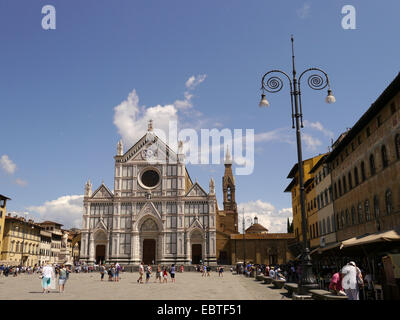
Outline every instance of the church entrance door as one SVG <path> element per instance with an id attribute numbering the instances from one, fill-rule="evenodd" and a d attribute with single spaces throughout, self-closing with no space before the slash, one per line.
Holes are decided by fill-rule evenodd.
<path id="1" fill-rule="evenodd" d="M 105 245 L 97 245 L 96 248 L 96 256 L 95 254 L 96 260 L 96 264 L 103 263 L 104 263 L 105 257 Z"/>
<path id="2" fill-rule="evenodd" d="M 143 244 L 143 263 L 146 264 L 151 264 L 156 261 L 156 241 L 153 239 L 144 239 Z"/>
<path id="3" fill-rule="evenodd" d="M 192 247 L 192 264 L 199 264 L 202 259 L 202 245 L 200 244 L 193 244 Z"/>

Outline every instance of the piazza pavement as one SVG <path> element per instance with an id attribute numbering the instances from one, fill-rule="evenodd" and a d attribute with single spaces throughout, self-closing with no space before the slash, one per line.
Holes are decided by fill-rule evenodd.
<path id="1" fill-rule="evenodd" d="M 154 283 L 155 279 L 154 273 L 148 283 L 137 284 L 138 273 L 125 272 L 121 274 L 119 282 L 109 282 L 107 274 L 101 282 L 99 272 L 92 273 L 71 273 L 69 279 L 66 284 L 64 293 L 58 293 L 58 280 L 56 289 L 47 294 L 42 294 L 41 281 L 38 274 L 21 274 L 16 277 L 0 275 L 0 300 L 290 300 L 282 294 L 287 292 L 283 289 L 274 289 L 272 285 L 265 284 L 252 278 L 248 278 L 241 275 L 236 275 L 224 271 L 224 277 L 218 277 L 218 273 L 212 271 L 210 277 L 204 277 L 198 272 L 176 273 L 176 283 L 171 283 L 170 277 L 167 284 Z"/>

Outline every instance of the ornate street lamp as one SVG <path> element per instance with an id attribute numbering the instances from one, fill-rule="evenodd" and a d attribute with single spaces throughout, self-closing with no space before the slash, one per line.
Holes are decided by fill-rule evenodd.
<path id="1" fill-rule="evenodd" d="M 301 267 L 302 273 L 299 285 L 299 294 L 307 294 L 308 290 L 318 288 L 318 284 L 312 270 L 312 265 L 309 248 L 307 242 L 307 230 L 305 204 L 304 181 L 301 140 L 301 135 L 300 128 L 303 128 L 303 120 L 301 96 L 301 80 L 304 74 L 311 72 L 306 82 L 310 88 L 316 90 L 321 90 L 328 87 L 328 93 L 325 101 L 330 104 L 336 101 L 330 88 L 329 79 L 326 72 L 318 68 L 310 68 L 302 72 L 298 80 L 296 77 L 294 49 L 294 39 L 291 35 L 292 49 L 292 80 L 288 74 L 280 70 L 272 70 L 264 74 L 262 78 L 262 93 L 259 107 L 268 107 L 269 103 L 266 98 L 265 91 L 272 93 L 279 92 L 283 87 L 283 82 L 281 78 L 275 74 L 279 73 L 285 76 L 289 80 L 291 102 L 292 118 L 292 128 L 296 129 L 298 164 L 300 193 L 300 197 L 302 224 L 303 244 L 303 252 L 301 258 Z"/>

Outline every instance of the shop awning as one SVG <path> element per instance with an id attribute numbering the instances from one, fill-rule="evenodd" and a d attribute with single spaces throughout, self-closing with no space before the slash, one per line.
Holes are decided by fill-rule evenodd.
<path id="1" fill-rule="evenodd" d="M 319 253 L 339 247 L 342 243 L 343 242 L 336 242 L 338 243 L 334 243 L 324 246 L 326 247 L 319 247 L 313 250 L 312 250 L 310 254 Z"/>
<path id="2" fill-rule="evenodd" d="M 341 242 L 340 249 L 359 245 L 363 245 L 372 243 L 381 242 L 400 241 L 400 230 L 398 229 L 394 229 L 388 231 L 376 233 L 368 235 L 361 237 L 355 237 Z"/>

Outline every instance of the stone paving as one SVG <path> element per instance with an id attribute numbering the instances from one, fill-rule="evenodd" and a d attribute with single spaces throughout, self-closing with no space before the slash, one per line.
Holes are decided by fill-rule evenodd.
<path id="1" fill-rule="evenodd" d="M 148 284 L 137 284 L 138 273 L 131 273 L 127 272 L 120 275 L 120 282 L 108 282 L 106 274 L 104 282 L 100 280 L 100 275 L 97 271 L 93 273 L 72 273 L 66 284 L 64 293 L 58 293 L 58 281 L 57 289 L 45 294 L 42 293 L 41 282 L 37 274 L 30 275 L 22 274 L 16 277 L 11 276 L 7 277 L 0 275 L 0 300 L 128 300 L 290 300 L 282 294 L 287 292 L 283 289 L 273 289 L 273 285 L 268 285 L 250 278 L 225 272 L 223 277 L 218 277 L 218 273 L 212 272 L 210 277 L 203 277 L 197 272 L 176 273 L 176 283 L 171 283 L 170 277 L 167 284 L 154 283 L 155 279 L 153 274 Z"/>

